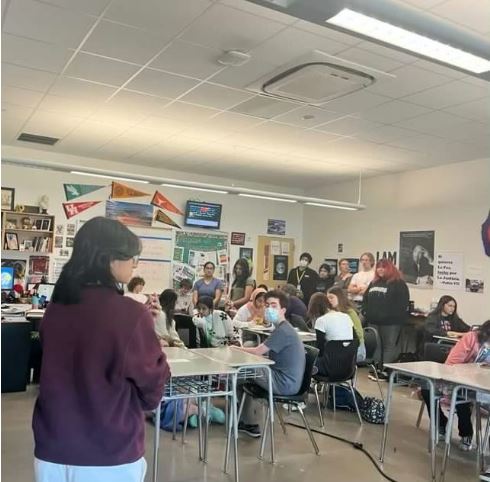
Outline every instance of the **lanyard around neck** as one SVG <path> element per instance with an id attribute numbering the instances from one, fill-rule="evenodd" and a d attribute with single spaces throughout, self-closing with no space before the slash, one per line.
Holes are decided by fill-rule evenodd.
<path id="1" fill-rule="evenodd" d="M 306 267 L 304 270 L 300 278 L 299 273 L 300 269 L 298 267 L 296 273 L 297 280 L 297 284 L 300 285 L 303 278 L 306 272 Z"/>

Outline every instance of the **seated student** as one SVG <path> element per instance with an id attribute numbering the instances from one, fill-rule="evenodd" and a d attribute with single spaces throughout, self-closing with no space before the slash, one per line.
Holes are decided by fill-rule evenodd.
<path id="1" fill-rule="evenodd" d="M 327 293 L 327 298 L 333 310 L 347 314 L 351 320 L 359 343 L 357 355 L 357 362 L 365 361 L 366 356 L 366 351 L 364 341 L 364 333 L 360 319 L 356 311 L 347 296 L 344 290 L 332 286 Z"/>
<path id="2" fill-rule="evenodd" d="M 145 282 L 143 278 L 137 276 L 132 278 L 127 285 L 127 290 L 128 290 L 125 294 L 125 296 L 129 297 L 141 303 L 147 303 L 147 297 L 142 292 L 145 286 Z"/>
<path id="3" fill-rule="evenodd" d="M 191 280 L 187 279 L 182 279 L 179 284 L 179 288 L 177 292 L 177 300 L 175 306 L 175 312 L 189 315 L 193 314 L 194 307 L 192 297 L 193 299 L 192 290 L 192 284 Z"/>
<path id="4" fill-rule="evenodd" d="M 175 310 L 175 306 L 177 299 L 177 293 L 172 289 L 166 289 L 160 294 L 159 299 L 161 310 L 155 320 L 155 330 L 158 338 L 166 341 L 169 346 L 184 347 L 184 344 L 180 338 L 176 330 L 174 316 Z"/>
<path id="5" fill-rule="evenodd" d="M 328 376 L 323 358 L 324 354 L 324 349 L 326 342 L 338 340 L 354 340 L 354 334 L 352 319 L 347 314 L 334 310 L 327 299 L 326 304 L 327 313 L 316 319 L 315 328 L 317 338 L 316 345 L 320 352 L 317 359 L 316 365 L 318 369 L 318 373 L 322 376 Z"/>
<path id="6" fill-rule="evenodd" d="M 462 337 L 451 350 L 446 360 L 445 364 L 450 365 L 465 363 L 490 363 L 490 320 L 487 320 L 480 326 L 476 330 L 465 333 Z M 458 416 L 458 431 L 461 438 L 459 448 L 464 451 L 468 451 L 472 449 L 473 429 L 471 419 L 471 414 L 472 402 L 462 403 L 456 405 L 456 412 Z M 439 426 L 440 434 L 444 436 L 448 419 L 441 409 L 439 409 Z M 430 401 L 429 396 L 429 390 L 423 389 L 421 392 L 429 412 Z"/>
<path id="7" fill-rule="evenodd" d="M 214 302 L 212 297 L 204 296 L 198 299 L 197 307 L 198 314 L 192 318 L 195 325 L 203 330 L 207 340 L 207 344 L 211 347 L 218 347 L 223 346 L 234 341 L 234 333 L 232 321 L 226 313 L 220 310 L 214 309 Z"/>
<path id="8" fill-rule="evenodd" d="M 215 263 L 209 261 L 204 264 L 203 268 L 204 276 L 194 283 L 192 300 L 195 307 L 197 305 L 198 299 L 205 296 L 213 299 L 214 306 L 217 307 L 221 299 L 223 288 L 222 281 L 214 277 L 215 269 Z"/>
<path id="9" fill-rule="evenodd" d="M 286 318 L 289 319 L 291 315 L 296 315 L 300 317 L 304 320 L 307 315 L 307 308 L 303 301 L 297 296 L 297 289 L 294 285 L 290 284 L 285 284 L 281 289 L 286 295 L 288 299 L 288 307 L 286 313 Z"/>
<path id="10" fill-rule="evenodd" d="M 265 302 L 265 298 L 266 290 L 260 288 L 256 288 L 252 293 L 249 302 L 241 307 L 237 312 L 232 321 L 245 322 L 255 322 L 259 324 L 263 323 L 264 317 Z"/>
<path id="11" fill-rule="evenodd" d="M 270 367 L 272 372 L 272 388 L 274 394 L 287 395 L 294 395 L 300 390 L 304 374 L 306 358 L 303 345 L 295 330 L 285 318 L 288 299 L 282 290 L 272 290 L 265 295 L 265 321 L 274 325 L 275 329 L 265 341 L 257 347 L 240 349 L 256 355 L 267 356 L 276 363 Z M 261 434 L 257 419 L 257 404 L 251 397 L 247 397 L 242 413 L 242 420 L 239 424 L 239 430 L 253 437 L 260 437 Z M 262 377 L 254 378 L 254 383 L 267 390 L 268 384 L 267 370 L 263 368 Z M 238 395 L 240 402 L 242 393 Z"/>
<path id="12" fill-rule="evenodd" d="M 326 292 L 334 283 L 334 277 L 331 273 L 331 268 L 329 264 L 323 263 L 325 264 L 320 265 L 318 275 L 318 279 L 316 287 L 316 292 L 322 293 L 326 293 Z"/>
<path id="13" fill-rule="evenodd" d="M 447 336 L 453 334 L 467 333 L 471 328 L 457 315 L 457 301 L 452 297 L 444 294 L 440 299 L 436 308 L 429 315 L 426 320 L 424 328 L 425 334 L 425 340 L 428 342 L 432 341 L 434 335 L 443 336 Z"/>
<path id="14" fill-rule="evenodd" d="M 310 298 L 310 302 L 308 306 L 307 319 L 307 323 L 312 330 L 315 325 L 316 320 L 327 313 L 329 307 L 327 298 L 325 293 L 316 293 Z"/>
<path id="15" fill-rule="evenodd" d="M 256 287 L 259 288 L 260 288 L 265 290 L 266 292 L 270 290 L 269 289 L 268 286 L 264 284 L 261 284 Z"/>

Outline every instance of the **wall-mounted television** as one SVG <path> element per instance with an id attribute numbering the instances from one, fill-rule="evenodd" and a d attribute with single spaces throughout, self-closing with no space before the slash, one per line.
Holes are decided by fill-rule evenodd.
<path id="1" fill-rule="evenodd" d="M 185 220 L 184 222 L 186 226 L 189 226 L 212 229 L 219 229 L 220 227 L 222 205 L 220 204 L 194 201 L 189 200 L 186 205 Z"/>

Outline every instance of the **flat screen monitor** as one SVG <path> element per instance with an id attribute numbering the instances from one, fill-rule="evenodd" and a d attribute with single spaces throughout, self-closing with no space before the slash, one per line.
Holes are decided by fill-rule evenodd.
<path id="1" fill-rule="evenodd" d="M 12 290 L 14 286 L 14 268 L 12 267 L 1 267 L 1 290 Z"/>
<path id="2" fill-rule="evenodd" d="M 191 201 L 187 201 L 185 217 L 185 225 L 188 226 L 198 227 L 212 229 L 219 229 L 220 227 L 222 205 L 218 204 L 203 202 Z"/>
<path id="3" fill-rule="evenodd" d="M 40 283 L 38 289 L 38 295 L 39 297 L 44 296 L 46 297 L 46 302 L 50 302 L 51 298 L 55 285 L 53 284 L 44 283 Z"/>

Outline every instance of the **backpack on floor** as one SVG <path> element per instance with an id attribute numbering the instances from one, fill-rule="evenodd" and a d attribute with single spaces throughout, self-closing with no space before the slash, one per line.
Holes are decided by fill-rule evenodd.
<path id="1" fill-rule="evenodd" d="M 335 385 L 335 393 L 336 409 L 344 410 L 353 412 L 356 411 L 355 403 L 350 389 L 344 386 L 340 385 Z M 355 393 L 359 409 L 361 409 L 364 402 L 362 395 L 354 388 L 354 393 Z M 329 392 L 329 394 L 327 406 L 329 409 L 333 409 L 333 391 L 332 388 Z"/>
<path id="2" fill-rule="evenodd" d="M 361 416 L 366 422 L 376 424 L 383 424 L 385 420 L 385 406 L 383 401 L 374 397 L 365 397 L 362 406 L 360 406 L 360 410 Z"/>
<path id="3" fill-rule="evenodd" d="M 419 361 L 419 359 L 416 353 L 406 352 L 402 353 L 400 353 L 400 354 L 396 360 L 397 363 L 402 363 Z"/>
<path id="4" fill-rule="evenodd" d="M 160 428 L 166 431 L 173 432 L 173 423 L 175 410 L 177 410 L 177 418 L 176 431 L 181 431 L 183 427 L 182 426 L 185 416 L 185 405 L 184 400 L 179 400 L 175 401 L 165 401 L 161 403 L 161 409 Z"/>

